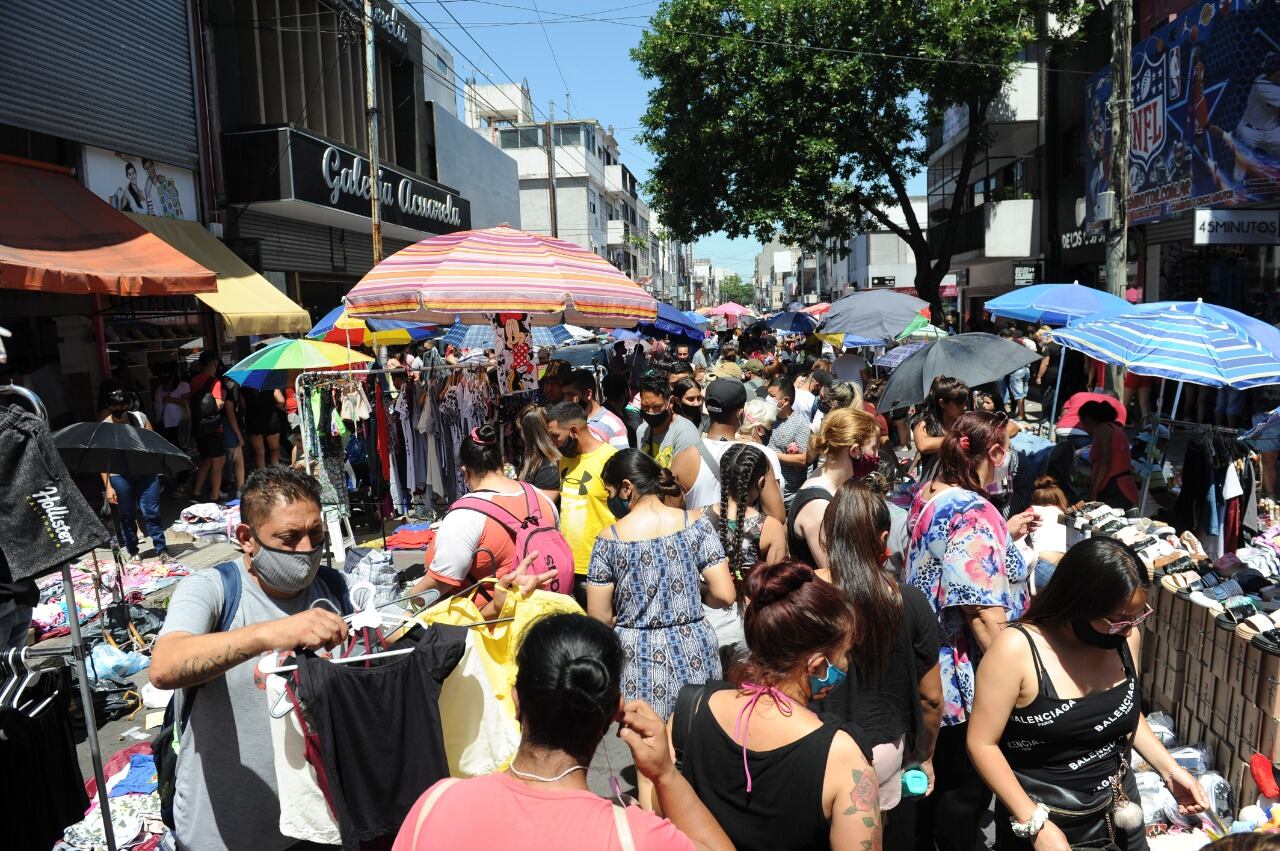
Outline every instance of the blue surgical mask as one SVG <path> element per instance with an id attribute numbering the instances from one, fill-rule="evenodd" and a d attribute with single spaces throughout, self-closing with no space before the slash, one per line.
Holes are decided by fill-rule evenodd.
<path id="1" fill-rule="evenodd" d="M 810 676 L 812 699 L 821 701 L 831 691 L 844 681 L 847 675 L 846 671 L 835 666 L 828 659 L 827 668 L 822 678 Z"/>

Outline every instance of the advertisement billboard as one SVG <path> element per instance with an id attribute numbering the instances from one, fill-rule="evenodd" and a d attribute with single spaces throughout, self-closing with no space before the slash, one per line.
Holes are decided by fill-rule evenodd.
<path id="1" fill-rule="evenodd" d="M 1165 220 L 1194 207 L 1228 207 L 1280 199 L 1280 19 L 1271 0 L 1201 0 L 1136 46 L 1132 54 L 1132 110 L 1130 118 L 1129 221 L 1133 224 Z M 1110 69 L 1108 65 L 1085 82 L 1086 120 L 1084 148 L 1086 219 L 1090 230 L 1105 227 L 1096 212 L 1098 195 L 1109 187 L 1109 129 Z"/>

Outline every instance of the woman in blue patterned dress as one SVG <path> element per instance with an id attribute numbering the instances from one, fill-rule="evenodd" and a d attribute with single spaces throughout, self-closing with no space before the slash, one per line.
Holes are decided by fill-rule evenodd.
<path id="1" fill-rule="evenodd" d="M 970 762 L 965 747 L 966 720 L 973 701 L 974 672 L 982 653 L 1009 622 L 1022 615 L 1029 603 L 1028 570 L 1014 542 L 1034 529 L 1037 519 L 1033 509 L 1005 520 L 988 499 L 988 488 L 999 479 L 1011 453 L 1005 415 L 982 412 L 962 413 L 943 438 L 935 477 L 919 490 L 906 520 L 910 538 L 906 558 L 906 581 L 921 591 L 937 615 L 942 640 L 939 661 L 943 691 L 943 715 L 934 754 L 935 792 L 920 803 L 917 830 L 923 843 L 932 835 L 939 851 L 969 851 L 978 839 L 978 820 L 989 804 L 992 796 Z"/>
<path id="2" fill-rule="evenodd" d="M 719 679 L 722 675 L 716 633 L 704 617 L 703 605 L 725 609 L 734 603 L 735 591 L 723 548 L 713 525 L 701 512 L 672 507 L 664 499 L 682 503 L 682 492 L 671 471 L 663 468 L 638 449 L 618 451 L 604 466 L 601 477 L 609 495 L 609 509 L 619 521 L 601 532 L 595 543 L 588 570 L 588 614 L 615 628 L 626 653 L 621 687 L 625 700 L 645 700 L 664 721 L 671 716 L 681 686 Z M 647 805 L 645 784 L 641 783 L 641 803 Z"/>

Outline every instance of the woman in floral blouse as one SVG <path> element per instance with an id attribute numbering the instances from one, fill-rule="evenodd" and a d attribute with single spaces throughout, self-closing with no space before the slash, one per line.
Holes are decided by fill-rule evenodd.
<path id="1" fill-rule="evenodd" d="M 937 615 L 943 640 L 939 658 L 944 700 L 942 724 L 934 754 L 935 790 L 920 806 L 918 828 L 921 838 L 933 835 L 939 851 L 971 851 L 979 833 L 978 819 L 990 805 L 991 794 L 970 763 L 965 747 L 966 720 L 973 701 L 974 670 L 982 654 L 1008 622 L 1020 616 L 1029 605 L 1028 570 L 1014 542 L 1033 530 L 1037 522 L 1033 509 L 1005 520 L 987 498 L 987 487 L 1000 479 L 1011 453 L 1004 414 L 971 411 L 960 416 L 943 438 L 935 478 L 919 491 L 908 515 L 909 543 L 906 562 L 906 581 L 924 593 Z"/>

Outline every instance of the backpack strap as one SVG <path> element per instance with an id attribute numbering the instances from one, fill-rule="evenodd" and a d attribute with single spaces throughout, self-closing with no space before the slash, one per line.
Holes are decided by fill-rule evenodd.
<path id="1" fill-rule="evenodd" d="M 465 496 L 455 501 L 450 511 L 462 508 L 472 510 L 485 515 L 502 525 L 515 538 L 516 530 L 524 523 L 524 519 L 518 517 L 502 506 L 490 500 L 472 496 Z"/>
<path id="2" fill-rule="evenodd" d="M 637 851 L 634 839 L 626 814 L 627 808 L 615 801 L 612 806 L 615 830 L 621 851 Z"/>
<path id="3" fill-rule="evenodd" d="M 445 791 L 457 783 L 459 778 L 444 778 L 436 784 L 427 795 L 417 817 L 409 846 L 410 851 L 415 851 L 419 846 L 419 838 L 426 819 Z"/>
<path id="4" fill-rule="evenodd" d="M 341 615 L 345 616 L 351 614 L 354 609 L 349 596 L 349 589 L 344 575 L 333 567 L 321 565 L 317 573 L 317 579 L 321 582 L 329 596 L 338 602 Z"/>
<path id="5" fill-rule="evenodd" d="M 222 632 L 229 631 L 232 623 L 238 611 L 242 590 L 242 582 L 239 567 L 234 561 L 219 563 L 215 568 L 221 579 L 223 586 L 223 608 L 217 631 Z"/>
<path id="6" fill-rule="evenodd" d="M 710 692 L 707 683 L 695 684 L 690 683 L 681 687 L 676 700 L 672 717 L 677 722 L 672 725 L 671 738 L 677 770 L 682 768 L 685 747 L 692 735 L 692 727 L 697 714 L 705 704 Z"/>
<path id="7" fill-rule="evenodd" d="M 535 492 L 535 488 L 531 484 L 524 482 L 519 482 L 526 498 L 527 516 L 540 522 L 543 518 L 542 510 L 539 498 Z"/>
<path id="8" fill-rule="evenodd" d="M 721 481 L 721 472 L 718 459 L 712 454 L 702 438 L 700 436 L 696 443 L 697 450 L 701 456 L 703 461 L 710 469 L 717 483 Z"/>

